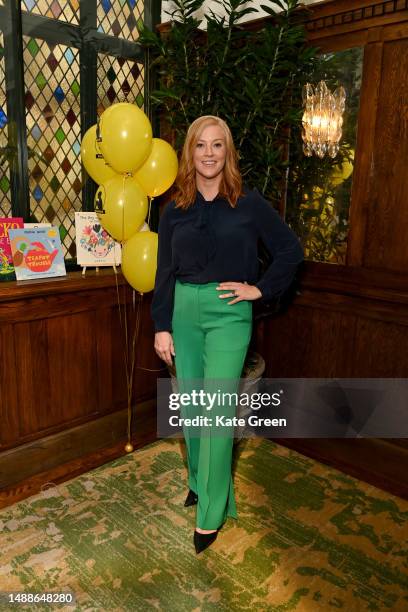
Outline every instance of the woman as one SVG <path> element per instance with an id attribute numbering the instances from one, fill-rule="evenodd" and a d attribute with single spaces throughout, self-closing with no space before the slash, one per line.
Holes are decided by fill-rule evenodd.
<path id="1" fill-rule="evenodd" d="M 252 300 L 268 300 L 284 291 L 292 281 L 298 265 L 303 260 L 303 250 L 295 234 L 281 219 L 279 215 L 257 191 L 243 188 L 231 132 L 224 121 L 214 116 L 203 116 L 193 121 L 187 133 L 175 186 L 175 197 L 165 208 L 159 222 L 158 263 L 151 311 L 155 326 L 155 351 L 170 366 L 174 355 L 180 393 L 192 388 L 193 380 L 201 380 L 206 391 L 219 389 L 218 379 L 223 379 L 228 390 L 237 389 L 252 331 Z M 194 545 L 198 554 L 214 541 L 227 516 L 237 519 L 237 513 L 231 471 L 233 441 L 233 428 L 223 428 L 223 433 L 194 436 L 191 429 L 183 427 L 187 450 L 189 492 L 185 503 L 186 507 L 198 502 Z M 274 259 L 262 277 L 258 280 L 257 238 L 262 239 Z M 181 409 L 181 417 L 195 416 L 197 408 L 188 406 Z M 231 416 L 231 407 L 216 405 L 217 414 Z M 208 415 L 208 407 L 203 407 L 202 414 Z"/>

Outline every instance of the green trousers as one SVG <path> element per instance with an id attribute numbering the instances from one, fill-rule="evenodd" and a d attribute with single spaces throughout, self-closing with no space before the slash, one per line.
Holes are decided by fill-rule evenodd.
<path id="1" fill-rule="evenodd" d="M 218 282 L 203 284 L 183 283 L 176 279 L 172 325 L 178 392 L 187 392 L 196 387 L 195 383 L 200 380 L 206 393 L 214 393 L 218 390 L 225 392 L 238 392 L 238 386 L 252 332 L 252 301 L 245 300 L 229 305 L 232 298 L 219 298 L 220 294 L 228 293 L 228 290 L 217 290 Z M 197 516 L 196 526 L 202 529 L 218 529 L 228 516 L 237 519 L 237 512 L 231 471 L 234 427 L 217 429 L 203 427 L 198 436 L 196 429 L 183 426 L 183 432 L 186 444 L 188 468 L 188 486 L 198 495 Z M 228 417 L 236 414 L 236 405 L 226 405 L 220 401 L 208 411 L 206 406 L 199 407 L 190 405 L 180 407 L 180 416 L 186 418 L 200 414 L 214 418 L 216 414 Z"/>

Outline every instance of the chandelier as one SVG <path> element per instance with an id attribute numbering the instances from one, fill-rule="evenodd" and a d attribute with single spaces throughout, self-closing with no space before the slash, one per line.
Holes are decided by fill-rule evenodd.
<path id="1" fill-rule="evenodd" d="M 333 158 L 337 155 L 339 148 L 339 142 L 342 134 L 343 114 L 345 107 L 345 102 L 346 94 L 343 86 L 337 87 L 335 91 L 331 93 L 324 80 L 321 80 L 315 88 L 309 83 L 305 84 L 302 92 L 304 111 L 302 122 L 303 126 L 302 130 L 303 148 L 304 154 L 309 157 L 314 153 L 321 159 L 327 154 Z"/>

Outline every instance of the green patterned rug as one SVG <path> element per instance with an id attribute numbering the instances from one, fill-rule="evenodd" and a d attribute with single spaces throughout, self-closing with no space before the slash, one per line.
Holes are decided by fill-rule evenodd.
<path id="1" fill-rule="evenodd" d="M 0 591 L 42 592 L 71 590 L 76 595 L 76 605 L 50 608 L 43 605 L 15 606 L 6 609 L 106 611 L 233 611 L 310 612 L 340 610 L 350 612 L 390 610 L 404 612 L 408 611 L 408 503 L 267 440 L 257 439 L 244 440 L 238 447 L 234 478 L 239 520 L 229 519 L 212 547 L 197 556 L 193 548 L 192 537 L 195 521 L 195 507 L 184 508 L 183 504 L 187 490 L 183 446 L 181 440 L 160 440 L 142 449 L 0 511 Z"/>

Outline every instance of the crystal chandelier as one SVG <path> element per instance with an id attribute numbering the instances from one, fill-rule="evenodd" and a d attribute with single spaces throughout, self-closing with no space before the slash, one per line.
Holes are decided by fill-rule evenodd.
<path id="1" fill-rule="evenodd" d="M 315 88 L 309 83 L 304 85 L 302 94 L 303 98 L 304 112 L 302 120 L 303 127 L 302 129 L 303 151 L 306 156 L 312 156 L 313 152 L 319 157 L 322 158 L 327 154 L 333 158 L 337 155 L 339 148 L 339 142 L 342 134 L 343 114 L 345 103 L 346 94 L 343 86 L 338 87 L 332 94 L 324 81 L 322 79 Z"/>

